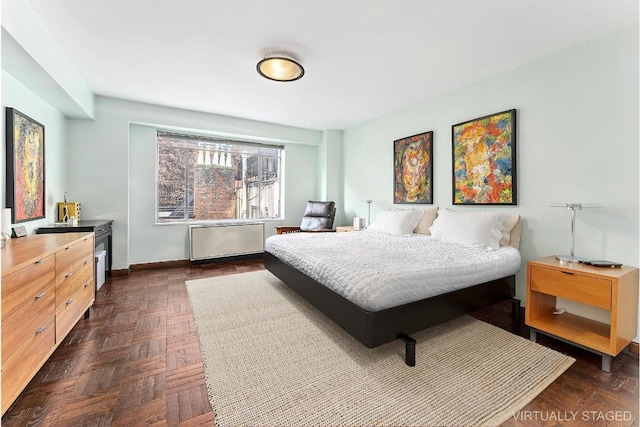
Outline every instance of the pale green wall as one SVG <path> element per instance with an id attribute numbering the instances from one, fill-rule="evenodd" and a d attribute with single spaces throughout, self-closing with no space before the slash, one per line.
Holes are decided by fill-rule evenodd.
<path id="1" fill-rule="evenodd" d="M 67 122 L 65 118 L 60 112 L 44 101 L 37 95 L 24 86 L 12 76 L 3 70 L 2 75 L 2 101 L 3 107 L 11 107 L 16 109 L 42 124 L 45 128 L 45 200 L 46 218 L 22 223 L 30 235 L 38 227 L 50 224 L 56 221 L 57 203 L 62 201 L 67 188 Z M 2 131 L 3 142 L 0 149 L 0 162 L 2 174 L 2 182 L 0 196 L 0 204 L 5 207 L 6 188 L 5 171 L 6 147 L 5 142 L 6 136 Z M 5 129 L 5 116 L 3 108 L 2 117 L 2 129 Z"/>
<path id="2" fill-rule="evenodd" d="M 372 216 L 392 205 L 393 185 L 393 140 L 429 130 L 434 131 L 434 203 L 442 207 L 451 207 L 451 126 L 462 121 L 513 108 L 517 108 L 517 150 L 518 206 L 477 207 L 455 206 L 459 210 L 479 209 L 521 214 L 524 219 L 521 248 L 523 267 L 517 277 L 517 295 L 524 300 L 526 260 L 570 251 L 570 214 L 564 209 L 548 207 L 553 202 L 597 203 L 601 208 L 577 212 L 576 255 L 613 260 L 638 266 L 638 216 L 639 175 L 638 170 L 638 24 L 570 48 L 400 112 L 344 131 L 344 202 L 347 218 L 366 215 L 365 199 L 373 199 Z"/>
<path id="3" fill-rule="evenodd" d="M 121 269 L 133 264 L 188 259 L 188 225 L 156 225 L 154 213 L 155 199 L 155 128 L 160 127 L 248 137 L 285 144 L 285 196 L 286 202 L 285 221 L 266 223 L 265 230 L 267 235 L 273 234 L 273 226 L 283 223 L 299 223 L 306 201 L 317 196 L 317 148 L 322 138 L 321 132 L 255 121 L 151 105 L 109 98 L 96 97 L 95 120 L 69 120 L 69 189 L 72 196 L 83 203 L 83 218 L 114 219 L 114 269 Z"/>
<path id="4" fill-rule="evenodd" d="M 331 200 L 336 202 L 336 214 L 333 226 L 342 225 L 344 216 L 344 206 L 342 205 L 343 195 L 343 167 L 342 154 L 343 150 L 342 143 L 343 132 L 339 130 L 327 130 L 323 132 L 322 142 L 318 148 L 318 169 L 319 173 L 318 184 L 318 200 Z"/>

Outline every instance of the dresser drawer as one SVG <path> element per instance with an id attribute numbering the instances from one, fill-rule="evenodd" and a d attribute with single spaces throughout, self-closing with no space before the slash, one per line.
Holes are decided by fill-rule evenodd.
<path id="1" fill-rule="evenodd" d="M 62 308 L 68 300 L 88 282 L 92 285 L 94 285 L 94 275 L 93 256 L 84 258 L 78 269 L 68 272 L 64 276 L 56 278 L 55 293 L 56 294 L 55 299 L 56 311 Z"/>
<path id="2" fill-rule="evenodd" d="M 56 343 L 60 343 L 77 322 L 82 315 L 92 304 L 95 298 L 95 287 L 92 282 L 88 282 L 83 285 L 81 289 L 64 303 L 62 308 L 56 312 Z"/>
<path id="3" fill-rule="evenodd" d="M 3 411 L 7 409 L 45 362 L 47 357 L 53 350 L 55 343 L 54 318 L 51 318 L 43 327 L 44 329 L 38 333 L 34 333 L 26 343 L 10 358 L 6 362 L 2 364 L 2 405 Z"/>
<path id="4" fill-rule="evenodd" d="M 8 359 L 26 342 L 33 336 L 36 330 L 54 317 L 55 311 L 55 298 L 54 287 L 51 286 L 13 314 L 2 321 L 2 364 Z"/>
<path id="5" fill-rule="evenodd" d="M 89 235 L 82 240 L 66 247 L 55 254 L 55 271 L 57 280 L 79 267 L 87 256 L 89 256 L 93 259 L 94 244 L 93 235 Z"/>
<path id="6" fill-rule="evenodd" d="M 52 255 L 40 259 L 34 263 L 2 278 L 2 319 L 4 319 L 26 304 L 35 299 L 36 296 L 51 286 L 54 282 L 54 256 Z"/>
<path id="7" fill-rule="evenodd" d="M 531 290 L 546 294 L 564 298 L 605 309 L 611 309 L 611 281 L 578 273 L 563 271 L 536 266 L 532 266 L 530 270 L 530 282 Z"/>

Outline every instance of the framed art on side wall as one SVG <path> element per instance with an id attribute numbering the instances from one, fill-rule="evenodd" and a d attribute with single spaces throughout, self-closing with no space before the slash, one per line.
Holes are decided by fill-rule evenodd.
<path id="1" fill-rule="evenodd" d="M 516 166 L 516 110 L 512 109 L 460 123 L 452 126 L 453 192 L 453 205 L 473 204 L 478 205 L 517 205 Z"/>
<path id="2" fill-rule="evenodd" d="M 394 204 L 433 204 L 433 132 L 429 131 L 394 141 Z"/>
<path id="3" fill-rule="evenodd" d="M 45 129 L 43 125 L 20 112 L 12 108 L 6 108 L 6 206 L 12 208 L 12 223 L 18 223 L 38 219 L 45 217 L 45 159 L 44 155 Z"/>

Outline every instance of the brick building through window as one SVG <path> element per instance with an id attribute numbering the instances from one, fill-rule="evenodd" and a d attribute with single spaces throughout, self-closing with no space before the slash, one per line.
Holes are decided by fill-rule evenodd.
<path id="1" fill-rule="evenodd" d="M 282 210 L 281 201 L 283 192 L 282 183 L 280 179 L 284 148 L 280 146 L 271 146 L 247 142 L 215 139 L 186 135 L 158 132 L 157 141 L 158 156 L 157 169 L 157 222 L 172 222 L 280 218 Z"/>

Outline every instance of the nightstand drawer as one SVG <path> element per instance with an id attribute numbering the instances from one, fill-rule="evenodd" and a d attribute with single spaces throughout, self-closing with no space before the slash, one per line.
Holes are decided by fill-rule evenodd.
<path id="1" fill-rule="evenodd" d="M 530 281 L 531 290 L 546 294 L 564 298 L 605 309 L 611 309 L 611 281 L 568 271 L 563 271 L 536 266 L 533 266 L 530 271 L 531 276 Z"/>

